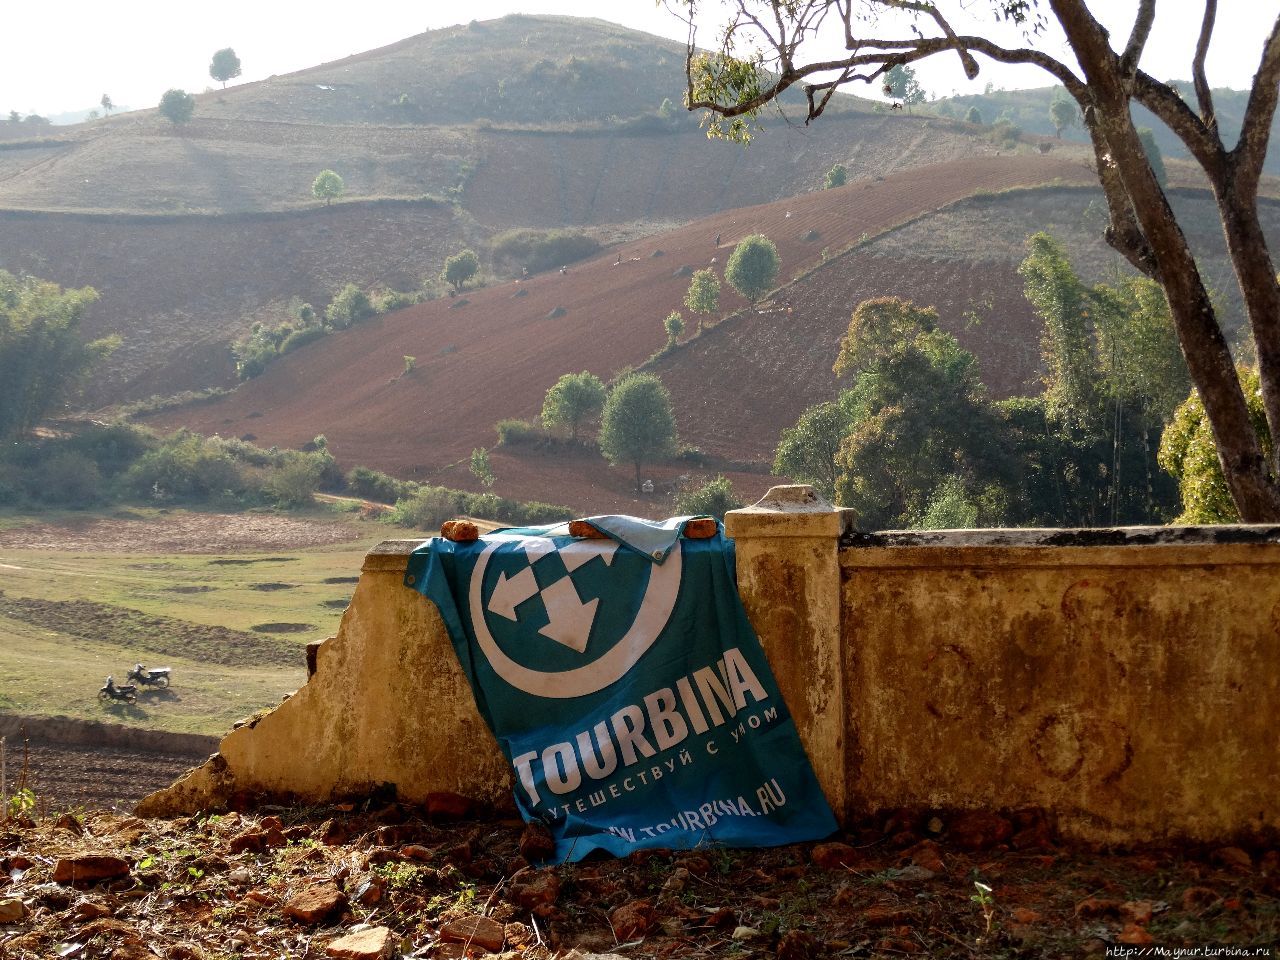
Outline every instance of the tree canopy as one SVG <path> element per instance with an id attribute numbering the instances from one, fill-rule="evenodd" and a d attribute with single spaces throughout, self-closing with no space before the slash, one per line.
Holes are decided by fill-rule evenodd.
<path id="1" fill-rule="evenodd" d="M 345 183 L 342 177 L 333 170 L 327 169 L 320 172 L 315 178 L 312 185 L 312 192 L 314 197 L 325 201 L 326 206 L 330 205 L 332 200 L 342 195 L 345 190 Z"/>
<path id="2" fill-rule="evenodd" d="M 180 89 L 174 88 L 168 90 L 163 94 L 159 104 L 159 113 L 176 125 L 180 125 L 189 121 L 194 114 L 195 100 L 192 95 Z"/>
<path id="3" fill-rule="evenodd" d="M 476 253 L 468 248 L 457 254 L 447 258 L 440 276 L 451 285 L 456 293 L 460 291 L 463 286 L 478 273 L 480 264 Z"/>
<path id="4" fill-rule="evenodd" d="M 108 338 L 85 343 L 80 334 L 81 319 L 87 307 L 99 298 L 93 287 L 64 290 L 54 283 L 30 277 L 18 277 L 0 269 L 0 438 L 11 439 L 25 434 L 69 396 L 96 361 L 118 346 L 119 338 Z"/>
<path id="5" fill-rule="evenodd" d="M 586 422 L 598 416 L 603 409 L 606 397 L 605 386 L 599 378 L 587 371 L 576 374 L 565 374 L 546 392 L 541 413 L 541 420 L 547 429 L 563 428 L 569 430 L 570 441 L 576 441 L 579 428 Z"/>
<path id="6" fill-rule="evenodd" d="M 712 268 L 704 268 L 694 272 L 684 299 L 684 305 L 691 311 L 698 314 L 713 314 L 719 309 L 720 280 Z"/>
<path id="7" fill-rule="evenodd" d="M 730 256 L 726 266 L 725 279 L 739 293 L 753 302 L 757 301 L 773 288 L 780 268 L 780 260 L 776 247 L 770 239 L 762 234 L 752 234 L 740 241 Z"/>
<path id="8" fill-rule="evenodd" d="M 677 441 L 676 428 L 668 391 L 656 375 L 640 373 L 628 376 L 617 382 L 610 392 L 604 407 L 599 443 L 602 452 L 613 465 L 629 462 L 634 465 L 636 490 L 641 488 L 641 471 L 644 463 L 674 454 Z"/>
<path id="9" fill-rule="evenodd" d="M 808 122 L 820 117 L 837 88 L 853 83 L 884 83 L 889 72 L 935 56 L 956 57 L 969 80 L 979 76 L 979 57 L 1002 63 L 1033 65 L 1048 73 L 1077 105 L 1093 149 L 1110 221 L 1104 237 L 1136 270 L 1163 288 L 1192 380 L 1202 400 L 1227 485 L 1241 517 L 1248 522 L 1280 522 L 1280 453 L 1262 449 L 1215 303 L 1133 120 L 1133 105 L 1146 106 L 1182 142 L 1213 188 L 1257 352 L 1260 389 L 1270 435 L 1280 430 L 1280 287 L 1258 213 L 1259 182 L 1280 94 L 1280 17 L 1261 8 L 1249 12 L 1264 43 L 1236 142 L 1224 141 L 1205 67 L 1217 20 L 1217 0 L 1205 0 L 1189 71 L 1196 97 L 1188 103 L 1174 86 L 1147 73 L 1140 65 L 1157 20 L 1156 0 L 1138 0 L 1129 31 L 1107 30 L 1084 0 L 989 0 L 982 14 L 990 28 L 1001 22 L 1021 29 L 1024 45 L 1002 45 L 986 34 L 960 34 L 948 17 L 963 4 L 938 0 L 742 0 L 728 9 L 715 50 L 699 50 L 693 23 L 705 0 L 682 0 L 677 6 L 688 14 L 687 108 L 701 111 L 711 134 L 745 142 L 751 138 L 761 109 L 794 85 L 804 88 Z M 1052 19 L 1065 38 L 1074 62 L 1066 62 L 1035 46 Z M 1182 9 L 1169 5 L 1169 18 L 1186 16 Z M 830 43 L 844 48 L 833 58 Z"/>
<path id="10" fill-rule="evenodd" d="M 229 47 L 218 50 L 213 55 L 209 69 L 210 77 L 223 83 L 224 89 L 227 81 L 241 75 L 241 62 L 233 49 Z"/>

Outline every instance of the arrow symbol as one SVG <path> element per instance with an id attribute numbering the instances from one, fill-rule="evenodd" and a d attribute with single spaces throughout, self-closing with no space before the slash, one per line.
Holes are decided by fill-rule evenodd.
<path id="1" fill-rule="evenodd" d="M 579 653 L 585 653 L 598 602 L 598 597 L 586 603 L 581 602 L 571 577 L 564 577 L 542 591 L 542 596 L 549 623 L 538 631 L 543 635 Z"/>
<path id="2" fill-rule="evenodd" d="M 518 621 L 515 608 L 538 593 L 538 586 L 532 568 L 526 567 L 513 577 L 508 577 L 505 571 L 501 572 L 488 604 L 488 610 L 512 621 Z"/>
<path id="3" fill-rule="evenodd" d="M 561 547 L 559 552 L 566 569 L 571 573 L 591 560 L 598 557 L 608 566 L 612 564 L 618 544 L 614 541 L 577 541 Z"/>

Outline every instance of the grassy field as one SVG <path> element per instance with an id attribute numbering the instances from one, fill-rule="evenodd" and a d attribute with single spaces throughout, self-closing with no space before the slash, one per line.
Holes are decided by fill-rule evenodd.
<path id="1" fill-rule="evenodd" d="M 385 538 L 413 535 L 381 524 L 345 520 L 353 539 L 344 543 L 281 550 L 278 544 L 244 552 L 230 545 L 225 553 L 118 552 L 121 544 L 104 537 L 101 549 L 34 549 L 4 545 L 34 523 L 56 530 L 66 518 L 0 516 L 9 540 L 0 539 L 0 712 L 116 721 L 160 730 L 224 734 L 236 719 L 274 703 L 305 681 L 305 643 L 335 634 L 369 546 Z M 99 703 L 96 693 L 109 673 L 120 683 L 135 661 L 174 669 L 169 690 L 143 690 L 136 705 Z M 176 512 L 152 519 L 158 526 L 207 517 Z M 318 509 L 314 519 L 330 529 L 336 514 Z M 89 518 L 81 513 L 72 519 L 82 527 Z M 96 518 L 111 530 L 111 517 Z"/>

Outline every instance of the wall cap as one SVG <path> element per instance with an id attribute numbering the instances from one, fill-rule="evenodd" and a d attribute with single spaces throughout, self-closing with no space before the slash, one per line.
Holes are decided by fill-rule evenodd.
<path id="1" fill-rule="evenodd" d="M 402 572 L 407 568 L 407 561 L 410 554 L 425 543 L 426 539 L 390 539 L 380 542 L 367 552 L 361 571 Z"/>
<path id="2" fill-rule="evenodd" d="M 754 505 L 729 512 L 725 515 L 726 536 L 736 539 L 759 537 L 788 537 L 837 538 L 852 530 L 853 511 L 832 507 L 811 485 L 775 485 Z"/>
<path id="3" fill-rule="evenodd" d="M 1064 547 L 1071 548 L 1123 546 L 1280 544 L 1280 525 L 1251 525 L 1179 526 L 1145 526 L 1102 528 L 1046 528 L 939 530 L 850 531 L 841 541 L 841 547 L 846 549 L 900 547 Z"/>

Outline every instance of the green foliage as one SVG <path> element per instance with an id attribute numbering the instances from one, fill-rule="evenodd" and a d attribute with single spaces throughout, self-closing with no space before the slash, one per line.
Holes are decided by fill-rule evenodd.
<path id="1" fill-rule="evenodd" d="M 1138 135 L 1153 172 L 1160 186 L 1165 188 L 1168 184 L 1168 176 L 1161 151 L 1156 141 L 1152 129 L 1143 127 L 1137 130 Z"/>
<path id="2" fill-rule="evenodd" d="M 614 465 L 627 461 L 634 465 L 637 491 L 641 484 L 640 471 L 645 462 L 670 456 L 675 452 L 677 443 L 675 423 L 668 391 L 657 376 L 650 374 L 632 374 L 618 381 L 610 392 L 604 407 L 599 442 L 603 455 Z"/>
<path id="3" fill-rule="evenodd" d="M 317 325 L 295 330 L 286 336 L 279 346 L 279 354 L 284 355 L 322 338 L 329 333 L 328 329 L 320 325 Z"/>
<path id="4" fill-rule="evenodd" d="M 584 259 L 599 252 L 601 248 L 599 241 L 583 233 L 565 230 L 512 229 L 496 236 L 491 240 L 490 245 L 495 261 L 506 261 L 531 272 L 536 272 L 553 269 Z"/>
<path id="5" fill-rule="evenodd" d="M 1177 480 L 1183 511 L 1174 522 L 1186 524 L 1238 523 L 1240 519 L 1224 477 L 1209 422 L 1198 394 L 1193 391 L 1177 409 L 1164 433 L 1159 450 L 1159 464 Z M 1265 456 L 1269 460 L 1272 454 L 1272 441 L 1266 419 L 1257 370 L 1242 367 L 1237 370 L 1251 421 Z"/>
<path id="6" fill-rule="evenodd" d="M 900 64 L 894 66 L 886 73 L 883 88 L 884 93 L 893 99 L 900 101 L 909 107 L 924 102 L 925 98 L 925 91 L 919 83 L 914 69 L 909 66 Z"/>
<path id="7" fill-rule="evenodd" d="M 993 143 L 1005 149 L 1013 150 L 1017 148 L 1022 135 L 1022 129 L 1008 119 L 1000 118 L 991 126 L 989 137 Z"/>
<path id="8" fill-rule="evenodd" d="M 725 280 L 748 300 L 757 301 L 773 288 L 780 268 L 780 260 L 775 244 L 762 234 L 752 234 L 740 241 L 729 258 L 725 272 Z"/>
<path id="9" fill-rule="evenodd" d="M 418 489 L 418 484 L 408 481 L 400 480 L 380 471 L 362 467 L 355 467 L 345 476 L 345 485 L 350 491 L 363 498 L 376 502 L 390 504 L 409 496 Z"/>
<path id="10" fill-rule="evenodd" d="M 1054 127 L 1056 135 L 1060 138 L 1064 129 L 1078 125 L 1080 121 L 1080 115 L 1077 105 L 1060 90 L 1055 93 L 1049 109 L 1050 119 Z"/>
<path id="11" fill-rule="evenodd" d="M 327 465 L 333 458 L 326 453 L 303 453 L 291 451 L 282 464 L 275 467 L 269 472 L 263 484 L 263 491 L 278 506 L 286 508 L 296 508 L 308 506 L 314 503 L 314 495 L 318 489 Z"/>
<path id="12" fill-rule="evenodd" d="M 837 458 L 842 440 L 854 423 L 851 414 L 839 401 L 827 401 L 808 408 L 802 413 L 795 426 L 783 430 L 775 455 L 773 473 L 812 485 L 829 501 L 834 501 L 836 481 L 839 474 Z"/>
<path id="13" fill-rule="evenodd" d="M 681 314 L 677 311 L 673 311 L 664 318 L 663 325 L 668 338 L 666 348 L 669 350 L 674 347 L 679 337 L 684 333 L 685 327 L 685 323 Z"/>
<path id="14" fill-rule="evenodd" d="M 972 124 L 981 125 L 985 122 L 982 114 L 976 106 L 971 106 L 965 114 L 965 121 Z"/>
<path id="15" fill-rule="evenodd" d="M 180 89 L 173 88 L 168 90 L 163 94 L 158 107 L 160 114 L 177 126 L 189 121 L 194 114 L 195 100 L 193 96 Z"/>
<path id="16" fill-rule="evenodd" d="M 508 418 L 498 421 L 495 425 L 495 430 L 498 436 L 498 444 L 508 446 L 538 443 L 545 439 L 545 434 L 538 425 L 532 422 L 515 418 Z"/>
<path id="17" fill-rule="evenodd" d="M 50 505 L 85 507 L 101 503 L 106 499 L 100 471 L 92 459 L 83 453 L 72 450 L 63 450 L 40 462 L 28 477 L 28 493 L 34 500 Z"/>
<path id="18" fill-rule="evenodd" d="M 241 62 L 233 49 L 229 47 L 218 50 L 213 54 L 209 70 L 210 76 L 214 79 L 220 81 L 224 87 L 227 81 L 241 75 Z"/>
<path id="19" fill-rule="evenodd" d="M 740 106 L 756 100 L 769 81 L 769 77 L 763 66 L 762 56 L 758 51 L 748 58 L 740 58 L 725 51 L 701 53 L 693 57 L 688 66 L 690 84 L 689 97 L 691 102 L 706 101 L 726 106 Z M 743 144 L 749 143 L 753 135 L 753 128 L 758 129 L 758 110 L 754 109 L 735 117 L 729 118 L 706 110 L 699 121 L 706 128 L 708 137 L 720 138 Z"/>
<path id="20" fill-rule="evenodd" d="M 491 488 L 494 484 L 496 479 L 493 472 L 488 451 L 483 448 L 474 448 L 470 456 L 469 471 L 486 489 Z"/>
<path id="21" fill-rule="evenodd" d="M 451 520 L 463 512 L 457 492 L 443 487 L 422 486 L 407 496 L 397 501 L 391 516 L 391 522 L 403 527 L 412 527 L 416 530 L 436 530 L 447 520 Z"/>
<path id="22" fill-rule="evenodd" d="M 0 440 L 24 435 L 72 394 L 94 364 L 118 345 L 118 337 L 84 343 L 79 328 L 85 309 L 99 297 L 91 287 L 64 290 L 55 284 L 32 277 L 18 277 L 0 269 Z"/>
<path id="23" fill-rule="evenodd" d="M 683 302 L 688 309 L 697 314 L 713 314 L 719 309 L 720 279 L 712 268 L 704 268 L 693 273 Z"/>
<path id="24" fill-rule="evenodd" d="M 742 507 L 743 503 L 734 493 L 731 482 L 721 474 L 707 481 L 697 488 L 683 491 L 676 497 L 676 514 L 681 515 L 710 515 L 722 521 L 726 512 Z"/>
<path id="25" fill-rule="evenodd" d="M 339 174 L 329 168 L 320 172 L 315 178 L 312 185 L 312 192 L 314 197 L 325 201 L 326 206 L 330 205 L 333 199 L 340 197 L 345 192 L 345 182 Z"/>
<path id="26" fill-rule="evenodd" d="M 541 422 L 547 430 L 568 429 L 570 441 L 576 441 L 580 426 L 599 416 L 603 409 L 606 397 L 605 386 L 599 378 L 585 370 L 580 373 L 563 375 L 546 393 L 541 413 Z"/>
<path id="27" fill-rule="evenodd" d="M 842 163 L 835 163 L 825 176 L 824 181 L 824 189 L 830 189 L 843 186 L 847 183 L 847 169 Z"/>
<path id="28" fill-rule="evenodd" d="M 348 282 L 334 297 L 325 311 L 326 321 L 335 329 L 344 329 L 374 315 L 375 311 L 369 295 L 353 283 Z"/>
<path id="29" fill-rule="evenodd" d="M 244 475 L 231 456 L 216 446 L 205 442 L 199 436 L 186 431 L 180 431 L 143 455 L 131 466 L 122 479 L 125 489 L 140 499 L 163 502 L 176 501 L 201 501 L 228 496 L 237 496 L 245 491 L 247 484 Z"/>
<path id="30" fill-rule="evenodd" d="M 416 367 L 416 357 L 408 355 L 403 355 L 403 371 L 402 375 L 407 375 L 413 372 Z"/>
<path id="31" fill-rule="evenodd" d="M 479 270 L 479 261 L 477 255 L 471 249 L 465 249 L 459 253 L 447 258 L 440 276 L 453 287 L 455 292 L 460 291 L 467 281 L 476 275 Z"/>

